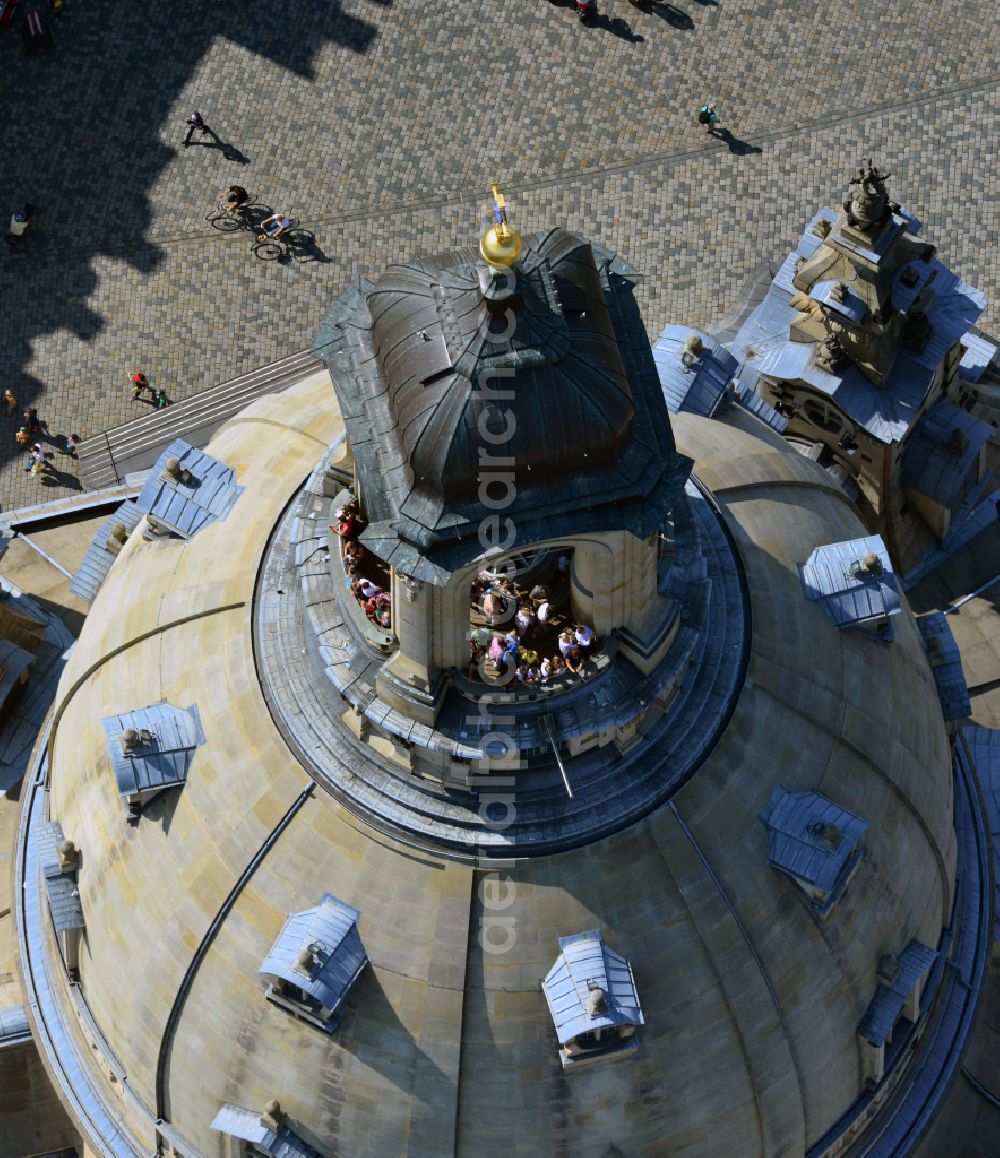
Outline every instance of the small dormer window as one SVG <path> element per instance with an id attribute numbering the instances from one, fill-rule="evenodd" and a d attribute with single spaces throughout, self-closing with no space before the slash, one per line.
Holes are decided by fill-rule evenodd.
<path id="1" fill-rule="evenodd" d="M 228 1158 L 259 1158 L 263 1156 L 278 1156 L 284 1158 L 321 1158 L 319 1152 L 305 1142 L 288 1124 L 288 1117 L 277 1100 L 270 1100 L 260 1112 L 229 1104 L 221 1106 L 210 1127 L 227 1136 L 230 1143 Z"/>
<path id="2" fill-rule="evenodd" d="M 181 439 L 176 439 L 162 453 L 147 478 L 135 504 L 137 511 L 147 516 L 148 525 L 188 540 L 212 522 L 226 519 L 244 488 L 237 484 L 234 469 Z"/>
<path id="3" fill-rule="evenodd" d="M 772 794 L 760 817 L 768 831 L 769 850 L 768 864 L 791 878 L 804 892 L 819 915 L 827 916 L 859 866 L 862 855 L 861 839 L 869 826 L 866 822 L 816 792 L 791 793 L 779 787 Z"/>
<path id="4" fill-rule="evenodd" d="M 325 894 L 320 904 L 314 908 L 289 915 L 278 937 L 260 968 L 260 973 L 266 982 L 264 993 L 267 999 L 300 1019 L 326 1032 L 333 1032 L 339 1022 L 344 1003 L 368 962 L 357 927 L 359 912 L 330 894 Z"/>
<path id="5" fill-rule="evenodd" d="M 638 1047 L 637 1029 L 644 1021 L 629 961 L 606 946 L 598 929 L 590 932 L 559 938 L 560 954 L 542 984 L 560 1045 L 560 1059 L 564 1068 L 601 1058 L 622 1055 Z"/>
<path id="6" fill-rule="evenodd" d="M 916 940 L 912 940 L 898 957 L 888 953 L 880 958 L 876 975 L 877 985 L 875 993 L 857 1029 L 857 1034 L 863 1046 L 864 1077 L 867 1089 L 874 1089 L 900 1054 L 912 1028 L 920 1018 L 922 993 L 928 972 L 938 956 L 937 952 Z"/>
<path id="7" fill-rule="evenodd" d="M 50 822 L 43 827 L 39 845 L 39 861 L 43 876 L 53 927 L 57 936 L 67 972 L 72 977 L 76 976 L 79 966 L 79 947 L 85 923 L 80 898 L 78 879 L 79 854 L 73 842 L 65 839 L 59 822 Z"/>
<path id="8" fill-rule="evenodd" d="M 137 823 L 145 805 L 163 791 L 183 787 L 196 749 L 204 740 L 197 707 L 182 709 L 169 704 L 159 704 L 102 719 L 119 793 L 125 807 L 126 817 L 130 823 Z"/>
<path id="9" fill-rule="evenodd" d="M 831 544 L 817 548 L 799 568 L 805 598 L 819 605 L 840 629 L 852 628 L 873 633 L 884 639 L 891 639 L 890 617 L 898 613 L 901 607 L 898 585 L 887 550 L 879 535 Z"/>

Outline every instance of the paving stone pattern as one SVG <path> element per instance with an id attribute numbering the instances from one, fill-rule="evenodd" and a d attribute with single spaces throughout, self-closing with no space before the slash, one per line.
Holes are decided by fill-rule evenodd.
<path id="1" fill-rule="evenodd" d="M 489 217 L 487 182 L 502 179 L 515 221 L 525 231 L 559 223 L 594 235 L 629 257 L 647 276 L 637 295 L 651 334 L 672 319 L 707 324 L 729 309 L 744 278 L 764 258 L 782 258 L 817 206 L 838 203 L 854 166 L 869 153 L 892 171 L 891 191 L 921 217 L 944 259 L 992 298 L 983 325 L 996 329 L 1000 275 L 996 162 L 1000 21 L 985 19 L 989 6 L 957 0 L 817 0 L 686 0 L 639 11 L 624 0 L 604 0 L 596 27 L 580 26 L 567 0 L 343 0 L 225 0 L 197 5 L 93 4 L 69 0 L 52 22 L 56 46 L 50 54 L 26 55 L 14 28 L 0 28 L 0 99 L 5 112 L 0 214 L 27 199 L 38 204 L 37 225 L 22 254 L 0 256 L 0 384 L 39 409 L 51 432 L 90 435 L 147 411 L 129 400 L 126 372 L 139 366 L 175 400 L 309 345 L 328 302 L 357 273 L 377 275 L 388 261 L 475 241 Z M 217 191 L 233 180 L 300 220 L 315 237 L 314 261 L 263 262 L 251 257 L 248 234 L 221 234 L 204 220 Z M 57 476 L 42 482 L 22 472 L 13 419 L 0 417 L 0 499 L 7 509 L 78 486 L 72 461 L 56 452 Z M 736 136 L 733 148 L 706 135 L 694 115 L 707 99 Z M 218 135 L 182 148 L 185 116 L 199 108 Z"/>

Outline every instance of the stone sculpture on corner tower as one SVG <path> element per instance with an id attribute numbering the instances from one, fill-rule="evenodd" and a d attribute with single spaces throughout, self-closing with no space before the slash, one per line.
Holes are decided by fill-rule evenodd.
<path id="1" fill-rule="evenodd" d="M 837 478 L 872 532 L 884 534 L 895 565 L 904 576 L 937 563 L 970 534 L 992 508 L 992 492 L 985 449 L 994 432 L 978 402 L 977 383 L 993 380 L 993 344 L 974 329 L 986 297 L 939 261 L 935 247 L 920 238 L 920 221 L 888 195 L 888 175 L 869 159 L 855 169 L 840 209 L 824 208 L 817 213 L 768 290 L 728 347 L 740 365 L 739 380 L 788 420 L 786 434 Z"/>
<path id="2" fill-rule="evenodd" d="M 899 212 L 900 206 L 888 200 L 886 182 L 891 174 L 881 172 L 870 159 L 858 168 L 857 174 L 849 181 L 849 194 L 843 205 L 849 226 L 871 237 L 875 236 L 891 217 L 892 213 Z"/>

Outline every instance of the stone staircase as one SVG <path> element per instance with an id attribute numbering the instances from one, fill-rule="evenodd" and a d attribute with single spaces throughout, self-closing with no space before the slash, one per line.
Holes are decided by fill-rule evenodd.
<path id="1" fill-rule="evenodd" d="M 136 419 L 84 441 L 78 450 L 81 482 L 87 489 L 98 490 L 119 484 L 128 476 L 150 469 L 161 453 L 178 436 L 197 448 L 203 448 L 219 428 L 257 398 L 279 392 L 324 368 L 310 350 L 302 351 Z"/>

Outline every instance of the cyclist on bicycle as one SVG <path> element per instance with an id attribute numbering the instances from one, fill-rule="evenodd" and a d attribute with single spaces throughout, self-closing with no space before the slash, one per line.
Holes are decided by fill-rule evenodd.
<path id="1" fill-rule="evenodd" d="M 226 211 L 230 213 L 234 213 L 246 205 L 250 198 L 246 189 L 238 185 L 231 185 L 220 194 L 220 199 L 224 204 Z"/>
<path id="2" fill-rule="evenodd" d="M 276 213 L 259 222 L 263 233 L 266 237 L 276 240 L 288 231 L 291 227 L 291 222 L 288 217 L 280 213 Z"/>

